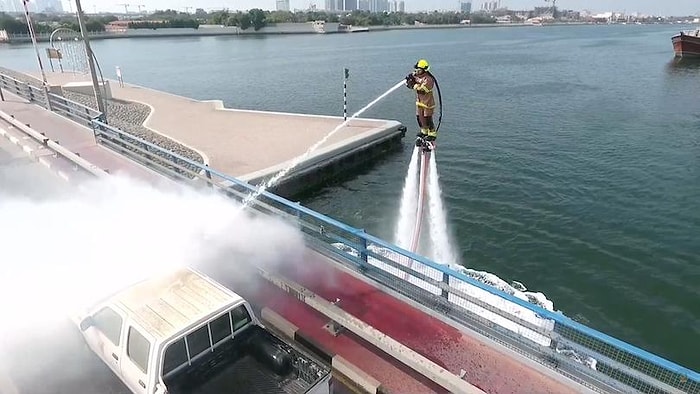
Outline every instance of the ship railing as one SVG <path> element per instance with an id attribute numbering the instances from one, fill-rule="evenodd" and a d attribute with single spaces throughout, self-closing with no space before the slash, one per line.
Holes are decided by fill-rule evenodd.
<path id="1" fill-rule="evenodd" d="M 682 393 L 700 393 L 700 377 L 699 373 L 575 321 L 560 312 L 550 310 L 538 304 L 536 299 L 525 299 L 481 281 L 479 273 L 462 267 L 439 263 L 401 248 L 391 243 L 267 191 L 262 191 L 248 206 L 256 212 L 272 215 L 295 224 L 303 233 L 310 247 L 372 279 L 385 289 L 410 299 L 427 311 L 450 317 L 454 322 L 478 332 L 513 350 L 597 391 L 603 392 Z M 109 125 L 93 108 L 83 107 L 74 114 L 90 124 L 96 139 L 100 144 L 174 179 L 183 181 L 193 186 L 213 188 L 240 203 L 259 191 L 257 187 Z M 34 101 L 41 102 L 41 96 L 22 87 L 21 92 Z M 3 85 L 15 86 L 13 79 L 3 75 L 0 79 Z"/>

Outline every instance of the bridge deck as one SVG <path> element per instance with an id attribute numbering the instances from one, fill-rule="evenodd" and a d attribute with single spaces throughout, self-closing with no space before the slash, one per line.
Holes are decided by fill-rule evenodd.
<path id="1" fill-rule="evenodd" d="M 468 381 L 490 393 L 571 393 L 580 391 L 580 387 L 562 377 L 555 377 L 519 359 L 512 358 L 496 345 L 486 342 L 469 332 L 463 332 L 390 295 L 358 277 L 341 270 L 337 263 L 309 249 L 302 265 L 294 264 L 279 267 L 282 274 L 329 300 L 340 299 L 340 307 L 457 375 L 464 369 Z M 267 306 L 298 326 L 302 332 L 335 354 L 339 354 L 381 382 L 389 389 L 396 392 L 438 392 L 442 391 L 404 366 L 357 338 L 344 332 L 336 338 L 321 327 L 327 321 L 315 311 L 259 279 L 255 286 L 243 287 L 232 275 L 216 278 L 239 290 L 254 303 Z M 14 102 L 0 102 L 0 110 L 12 110 L 18 119 L 35 127 L 40 131 L 57 133 L 63 144 L 74 144 L 75 149 L 92 149 L 90 160 L 101 166 L 109 162 L 125 174 L 157 183 L 151 172 L 122 158 L 116 158 L 112 152 L 94 145 L 82 136 L 91 135 L 79 126 L 72 127 L 62 118 L 29 104 Z"/>

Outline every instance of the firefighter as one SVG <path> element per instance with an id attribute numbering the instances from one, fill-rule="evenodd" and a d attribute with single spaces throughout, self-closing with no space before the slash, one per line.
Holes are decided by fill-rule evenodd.
<path id="1" fill-rule="evenodd" d="M 437 135 L 437 131 L 434 124 L 433 117 L 436 105 L 433 89 L 435 88 L 436 81 L 433 75 L 429 72 L 430 66 L 427 60 L 421 58 L 414 66 L 414 71 L 406 77 L 406 87 L 413 89 L 416 93 L 416 117 L 420 130 L 417 135 L 416 146 L 424 145 L 424 141 L 432 142 L 436 140 Z"/>

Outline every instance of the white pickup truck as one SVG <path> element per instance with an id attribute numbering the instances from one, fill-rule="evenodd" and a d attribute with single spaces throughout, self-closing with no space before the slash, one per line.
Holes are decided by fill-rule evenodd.
<path id="1" fill-rule="evenodd" d="M 123 290 L 91 308 L 86 315 L 73 318 L 90 349 L 102 359 L 134 394 L 227 393 L 308 393 L 318 394 L 330 392 L 330 368 L 296 345 L 285 342 L 264 327 L 245 300 L 216 281 L 193 269 L 185 268 L 140 282 Z"/>

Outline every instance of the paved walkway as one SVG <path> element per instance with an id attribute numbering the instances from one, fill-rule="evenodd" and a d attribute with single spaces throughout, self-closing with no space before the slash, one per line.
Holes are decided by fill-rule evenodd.
<path id="1" fill-rule="evenodd" d="M 344 121 L 341 117 L 226 109 L 220 100 L 200 101 L 135 85 L 126 84 L 122 87 L 115 81 L 108 81 L 114 99 L 136 102 L 150 106 L 153 111 L 146 121 L 145 126 L 199 152 L 208 158 L 211 167 L 230 175 L 246 181 L 274 173 L 286 167 L 287 163 L 305 152 Z M 365 144 L 397 132 L 400 123 L 395 121 L 354 119 L 335 133 L 309 157 L 308 163 L 331 152 L 335 154 L 349 150 L 360 144 Z M 88 83 L 88 77 L 80 74 L 63 73 L 48 73 L 47 79 L 51 85 L 64 85 L 70 83 Z M 299 170 L 306 164 L 300 163 Z"/>
<path id="2" fill-rule="evenodd" d="M 5 92 L 5 101 L 0 101 L 0 111 L 13 116 L 24 124 L 29 124 L 31 128 L 46 135 L 46 137 L 56 142 L 90 162 L 113 174 L 124 174 L 151 182 L 165 183 L 165 178 L 142 166 L 96 143 L 92 130 L 44 109 L 37 105 L 29 103 L 25 100 Z M 11 126 L 0 119 L 0 127 L 9 131 L 14 130 Z"/>

